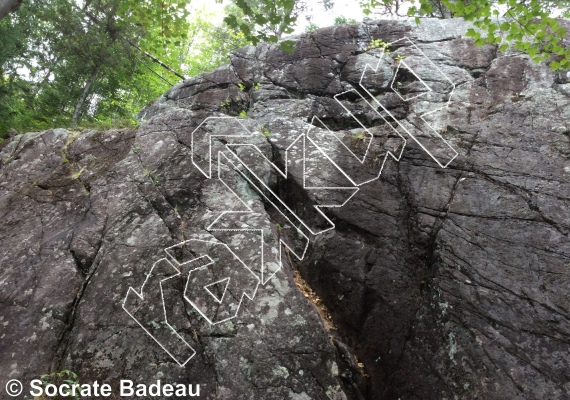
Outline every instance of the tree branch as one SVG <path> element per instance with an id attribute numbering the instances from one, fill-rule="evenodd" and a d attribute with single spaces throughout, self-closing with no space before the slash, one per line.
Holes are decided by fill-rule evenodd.
<path id="1" fill-rule="evenodd" d="M 128 39 L 123 37 L 124 40 L 131 46 L 136 49 L 154 62 L 158 64 L 165 69 L 185 81 L 186 77 L 179 73 L 150 53 L 142 49 L 135 43 Z M 99 24 L 102 22 L 95 16 L 89 12 L 85 12 L 88 18 L 92 20 L 95 24 Z"/>
<path id="2" fill-rule="evenodd" d="M 150 53 L 142 49 L 136 44 L 132 42 L 129 40 L 127 40 L 127 43 L 139 51 L 154 62 L 158 64 L 167 70 L 183 80 L 187 79 L 186 78 L 185 76 L 177 72 L 154 56 Z"/>

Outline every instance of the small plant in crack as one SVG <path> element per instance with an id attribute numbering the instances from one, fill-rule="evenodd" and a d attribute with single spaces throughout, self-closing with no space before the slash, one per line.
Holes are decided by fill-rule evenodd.
<path id="1" fill-rule="evenodd" d="M 393 85 L 393 90 L 397 93 L 401 94 L 401 89 L 403 84 L 401 83 L 403 82 L 397 81 L 395 83 L 395 88 Z"/>
<path id="2" fill-rule="evenodd" d="M 359 141 L 362 141 L 366 140 L 367 136 L 364 131 L 360 132 L 354 133 L 352 135 L 352 139 Z"/>
<path id="3" fill-rule="evenodd" d="M 141 147 L 133 147 L 132 149 L 133 153 L 138 153 L 141 149 Z"/>
<path id="4" fill-rule="evenodd" d="M 245 89 L 245 86 L 241 83 L 237 83 L 238 88 L 242 91 L 246 90 Z"/>
<path id="5" fill-rule="evenodd" d="M 372 159 L 371 157 L 370 163 L 372 167 L 376 167 L 380 165 L 381 159 L 380 155 L 379 154 L 375 154 L 375 155 Z"/>
<path id="6" fill-rule="evenodd" d="M 71 179 L 73 180 L 77 180 L 81 175 L 84 172 L 85 168 L 86 167 L 82 167 L 80 170 L 76 171 L 72 171 L 71 175 Z"/>
<path id="7" fill-rule="evenodd" d="M 231 99 L 227 99 L 220 102 L 220 107 L 223 108 L 229 108 L 231 104 Z"/>
<path id="8" fill-rule="evenodd" d="M 380 48 L 385 52 L 383 53 L 389 54 L 390 52 L 389 48 L 391 44 L 385 42 L 380 39 L 374 39 L 370 41 L 370 42 L 364 49 L 364 51 L 368 51 L 374 49 Z"/>
<path id="9" fill-rule="evenodd" d="M 253 89 L 257 91 L 258 89 L 259 91 L 260 83 L 261 82 L 255 82 L 253 86 Z"/>
<path id="10" fill-rule="evenodd" d="M 151 170 L 149 167 L 145 167 L 143 171 L 143 177 L 146 178 L 150 178 L 151 181 L 154 186 L 158 186 L 160 183 L 160 181 L 158 177 L 151 175 L 156 171 Z"/>
<path id="11" fill-rule="evenodd" d="M 394 63 L 397 65 L 399 65 L 401 61 L 405 59 L 407 57 L 401 54 L 398 54 L 394 59 Z"/>
<path id="12" fill-rule="evenodd" d="M 143 171 L 143 177 L 145 177 L 145 178 L 151 175 L 152 171 L 150 168 L 146 167 L 145 167 Z"/>
<path id="13" fill-rule="evenodd" d="M 260 132 L 266 137 L 270 137 L 268 136 L 272 133 L 268 130 L 270 129 L 267 129 L 265 125 L 261 125 L 260 128 Z"/>
<path id="14" fill-rule="evenodd" d="M 247 112 L 244 110 L 243 110 L 239 113 L 239 117 L 244 118 L 244 119 L 248 117 Z"/>

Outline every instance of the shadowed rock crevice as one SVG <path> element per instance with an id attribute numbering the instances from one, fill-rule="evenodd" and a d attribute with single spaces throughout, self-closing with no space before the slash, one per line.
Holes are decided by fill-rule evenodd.
<path id="1" fill-rule="evenodd" d="M 136 131 L 74 132 L 58 129 L 15 136 L 0 148 L 0 305 L 0 373 L 23 381 L 61 369 L 74 370 L 82 382 L 107 381 L 116 386 L 119 379 L 202 385 L 203 398 L 212 399 L 533 399 L 565 399 L 570 397 L 570 299 L 568 295 L 570 256 L 570 140 L 570 93 L 565 73 L 554 72 L 509 49 L 503 54 L 494 46 L 477 47 L 464 34 L 470 25 L 460 20 L 423 20 L 419 26 L 407 21 L 380 21 L 326 28 L 298 37 L 293 55 L 274 45 L 247 46 L 231 56 L 230 65 L 179 83 L 140 114 L 146 121 Z M 285 150 L 309 129 L 348 176 L 372 178 L 383 168 L 380 177 L 365 184 L 343 207 L 324 210 L 336 228 L 310 238 L 310 247 L 301 261 L 285 251 L 284 267 L 259 289 L 253 301 L 245 300 L 235 320 L 212 326 L 183 298 L 186 278 L 173 279 L 160 297 L 136 305 L 150 312 L 167 301 L 166 316 L 197 354 L 182 368 L 122 309 L 128 289 L 139 291 L 153 265 L 166 256 L 165 248 L 194 236 L 225 243 L 249 261 L 259 256 L 254 234 L 206 231 L 217 216 L 239 204 L 224 184 L 204 176 L 193 163 L 192 132 L 208 117 L 238 116 L 244 110 L 248 115 L 237 123 L 212 123 L 205 132 L 215 134 L 255 133 L 249 141 L 282 170 L 285 166 Z M 290 161 L 290 176 L 284 178 L 267 168 L 258 177 L 310 225 L 324 225 L 312 208 L 323 200 L 318 191 L 303 188 L 303 170 Z M 224 172 L 229 184 L 258 216 L 256 221 L 278 238 L 298 241 L 298 233 L 253 186 L 254 176 L 243 169 L 238 173 Z M 342 182 L 342 175 L 311 153 L 309 175 L 325 186 Z M 459 154 L 445 170 L 410 137 L 441 151 L 443 137 Z M 298 271 L 330 314 L 334 329 L 297 286 L 293 269 Z M 386 62 L 378 64 L 382 51 L 368 47 L 375 39 L 395 43 Z M 212 141 L 214 162 L 220 151 L 242 139 L 223 137 Z M 364 153 L 369 139 L 372 144 L 364 162 L 352 160 L 349 152 Z M 147 323 L 159 332 L 165 325 L 164 315 Z M 388 153 L 398 155 L 403 143 L 399 135 L 408 141 L 398 163 Z M 422 123 L 421 115 L 439 109 L 438 114 Z M 250 156 L 253 169 L 266 161 Z M 237 300 L 241 293 L 231 288 L 229 298 Z M 414 71 L 397 69 L 402 60 Z M 417 47 L 399 40 L 407 36 Z M 453 95 L 446 77 L 456 85 Z M 449 156 L 445 149 L 433 157 Z M 418 49 L 438 67 L 423 59 Z"/>

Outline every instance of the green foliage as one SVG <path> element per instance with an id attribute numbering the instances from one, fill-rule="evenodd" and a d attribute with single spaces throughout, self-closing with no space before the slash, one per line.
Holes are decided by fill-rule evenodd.
<path id="1" fill-rule="evenodd" d="M 129 43 L 141 36 L 139 43 L 144 41 L 144 31 L 134 23 L 140 24 L 140 19 L 122 14 L 119 0 L 88 3 L 82 9 L 64 0 L 31 1 L 24 3 L 9 21 L 1 20 L 0 25 L 10 24 L 22 33 L 23 45 L 7 59 L 0 70 L 1 84 L 8 93 L 8 98 L 0 108 L 0 114 L 7 116 L 0 128 L 2 132 L 10 126 L 19 130 L 40 129 L 68 125 L 82 117 L 90 121 L 100 114 L 112 118 L 132 116 L 132 108 L 126 98 L 126 88 L 140 73 L 136 66 L 141 57 Z M 1 33 L 0 42 L 7 36 Z"/>
<path id="2" fill-rule="evenodd" d="M 214 69 L 229 62 L 228 55 L 230 52 L 245 46 L 248 42 L 245 37 L 239 30 L 231 29 L 224 25 L 215 25 L 210 20 L 213 14 L 207 11 L 207 9 L 203 9 L 193 14 L 193 18 L 190 24 L 189 38 L 181 52 L 174 57 L 176 59 L 184 73 L 189 76 L 194 76 Z M 225 8 L 227 14 L 233 7 L 229 6 Z"/>
<path id="3" fill-rule="evenodd" d="M 359 4 L 363 12 L 367 16 L 371 14 L 373 10 L 388 3 L 389 3 L 389 1 L 367 0 L 359 0 Z"/>
<path id="4" fill-rule="evenodd" d="M 354 140 L 363 141 L 367 139 L 367 134 L 366 136 L 365 132 L 357 132 L 352 134 L 352 137 Z"/>
<path id="5" fill-rule="evenodd" d="M 247 43 L 243 34 L 210 22 L 210 14 L 204 9 L 195 11 L 189 21 L 187 7 L 189 0 L 174 0 L 164 4 L 145 0 L 141 2 L 112 0 L 87 1 L 82 9 L 67 0 L 30 0 L 22 5 L 18 11 L 0 20 L 0 138 L 11 128 L 20 131 L 41 130 L 72 124 L 75 115 L 80 126 L 101 129 L 136 126 L 135 115 L 168 89 L 180 78 L 149 58 L 143 51 L 148 52 L 173 69 L 187 76 L 193 76 L 213 69 L 228 62 L 227 54 Z M 92 77 L 92 85 L 86 85 Z"/>
<path id="6" fill-rule="evenodd" d="M 336 16 L 334 20 L 334 25 L 352 24 L 356 24 L 356 20 L 352 18 L 347 18 L 344 16 Z"/>
<path id="7" fill-rule="evenodd" d="M 277 43 L 283 34 L 288 34 L 293 32 L 293 28 L 298 18 L 299 13 L 301 9 L 299 6 L 300 2 L 296 0 L 234 0 L 235 7 L 229 10 L 228 14 L 224 20 L 230 29 L 238 31 L 242 33 L 247 41 L 255 45 L 261 42 Z M 280 45 L 283 50 L 288 51 L 292 51 L 293 44 L 289 41 L 285 41 Z"/>
<path id="8" fill-rule="evenodd" d="M 241 118 L 247 118 L 248 116 L 246 111 L 245 110 L 241 110 L 243 111 L 240 111 L 239 116 Z"/>
<path id="9" fill-rule="evenodd" d="M 462 17 L 468 21 L 473 21 L 475 28 L 468 29 L 467 36 L 472 37 L 477 45 L 491 44 L 498 45 L 501 51 L 506 51 L 510 44 L 516 50 L 526 53 L 537 63 L 543 61 L 548 62 L 552 70 L 570 69 L 570 48 L 564 46 L 564 39 L 567 34 L 566 30 L 551 14 L 556 7 L 565 7 L 565 14 L 568 15 L 568 1 L 556 2 L 540 0 L 497 0 L 493 2 L 478 0 L 462 0 L 458 1 L 442 0 L 441 2 L 449 11 L 453 17 Z M 435 11 L 432 2 L 428 0 L 419 0 L 419 7 L 415 4 L 408 10 L 408 15 L 430 15 Z"/>
<path id="10" fill-rule="evenodd" d="M 305 32 L 309 32 L 314 31 L 320 28 L 315 24 L 311 22 L 310 24 L 305 27 Z"/>
<path id="11" fill-rule="evenodd" d="M 271 133 L 266 127 L 265 125 L 261 125 L 260 127 L 260 131 L 265 137 L 269 137 Z"/>
<path id="12" fill-rule="evenodd" d="M 290 40 L 285 40 L 280 43 L 280 46 L 282 50 L 289 53 L 293 53 L 295 44 L 296 43 Z"/>
<path id="13" fill-rule="evenodd" d="M 79 390 L 76 390 L 76 394 L 75 397 L 71 397 L 71 386 L 76 386 L 80 385 L 77 374 L 69 370 L 62 370 L 62 371 L 41 375 L 40 378 L 44 387 L 49 384 L 53 384 L 58 386 L 64 383 L 68 384 L 70 386 L 67 390 L 65 396 L 61 396 L 57 395 L 53 397 L 64 397 L 70 399 L 77 400 L 81 399 L 79 395 Z M 37 397 L 33 400 L 42 400 L 48 396 L 44 395 L 41 397 Z"/>
<path id="14" fill-rule="evenodd" d="M 82 128 L 91 128 L 102 131 L 104 130 L 126 128 L 130 129 L 134 129 L 139 126 L 139 122 L 132 118 L 125 117 L 116 119 L 104 116 L 99 116 L 92 120 L 82 124 Z"/>
<path id="15" fill-rule="evenodd" d="M 387 43 L 379 39 L 373 39 L 364 49 L 364 51 L 367 51 L 378 48 L 382 49 L 386 54 L 390 54 L 389 46 L 390 48 L 390 43 Z"/>
<path id="16" fill-rule="evenodd" d="M 307 9 L 307 0 L 234 0 L 225 7 L 226 21 L 222 27 L 211 22 L 213 13 L 205 8 L 188 13 L 190 0 L 172 0 L 168 2 L 157 2 L 153 0 L 104 0 L 77 2 L 66 0 L 28 0 L 15 12 L 0 20 L 0 139 L 11 128 L 21 132 L 75 124 L 103 129 L 113 126 L 134 127 L 137 113 L 184 76 L 193 76 L 213 69 L 227 62 L 229 53 L 249 43 L 279 43 L 283 51 L 294 52 L 295 41 L 282 40 L 282 36 L 292 32 L 296 22 Z M 397 14 L 403 2 L 410 5 L 408 13 L 420 23 L 423 16 L 446 18 L 461 16 L 475 25 L 467 33 L 478 45 L 493 44 L 505 51 L 509 48 L 528 54 L 535 62 L 546 61 L 553 70 L 570 68 L 570 47 L 562 40 L 568 33 L 553 15 L 554 10 L 570 18 L 570 0 L 496 0 L 492 2 L 476 0 L 359 0 L 358 3 L 367 15 L 379 9 L 391 9 Z M 381 49 L 389 53 L 389 44 L 379 40 L 373 40 L 364 50 Z M 243 83 L 237 84 L 242 91 L 259 89 L 259 81 L 251 88 Z M 335 24 L 355 23 L 350 19 L 340 16 L 335 18 Z M 230 110 L 233 98 L 221 102 L 220 107 Z M 332 0 L 320 0 L 327 8 L 332 6 Z M 317 29 L 312 22 L 306 30 Z M 401 56 L 395 56 L 395 62 L 401 61 Z"/>
<path id="17" fill-rule="evenodd" d="M 503 52 L 511 45 L 514 49 L 527 53 L 535 62 L 546 61 L 553 70 L 570 68 L 570 48 L 564 45 L 565 30 L 551 14 L 554 10 L 561 11 L 563 16 L 570 17 L 570 0 L 496 0 L 492 1 L 478 0 L 359 0 L 359 4 L 365 15 L 369 15 L 378 8 L 397 14 L 403 3 L 409 3 L 408 15 L 416 18 L 416 22 L 420 23 L 421 17 L 426 16 L 443 18 L 462 17 L 469 21 L 473 21 L 476 28 L 468 31 L 467 35 L 473 38 L 478 45 L 489 44 L 498 45 Z M 299 0 L 233 0 L 241 13 L 230 14 L 225 20 L 230 27 L 241 31 L 247 41 L 257 45 L 260 41 L 277 42 L 283 33 L 290 33 L 298 17 Z M 348 22 L 345 17 L 337 17 L 334 23 L 339 24 Z M 293 51 L 293 45 L 281 43 L 281 47 L 288 51 Z M 309 25 L 308 30 L 314 29 L 314 25 Z"/>

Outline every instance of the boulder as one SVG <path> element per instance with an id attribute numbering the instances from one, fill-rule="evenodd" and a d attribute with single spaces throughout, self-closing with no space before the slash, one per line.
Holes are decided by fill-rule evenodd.
<path id="1" fill-rule="evenodd" d="M 63 370 L 75 371 L 80 382 L 104 381 L 116 388 L 122 378 L 144 383 L 200 384 L 202 399 L 559 399 L 570 398 L 570 240 L 570 91 L 565 73 L 553 72 L 511 49 L 502 54 L 495 46 L 477 47 L 464 35 L 470 25 L 460 20 L 423 19 L 417 28 L 413 21 L 375 21 L 320 29 L 300 36 L 291 55 L 268 43 L 244 48 L 231 55 L 231 64 L 178 84 L 139 115 L 145 122 L 136 130 L 73 132 L 61 129 L 17 135 L 4 144 L 0 154 L 0 287 L 0 372 L 3 378 L 27 381 L 42 374 Z M 372 40 L 390 43 L 390 53 Z"/>

